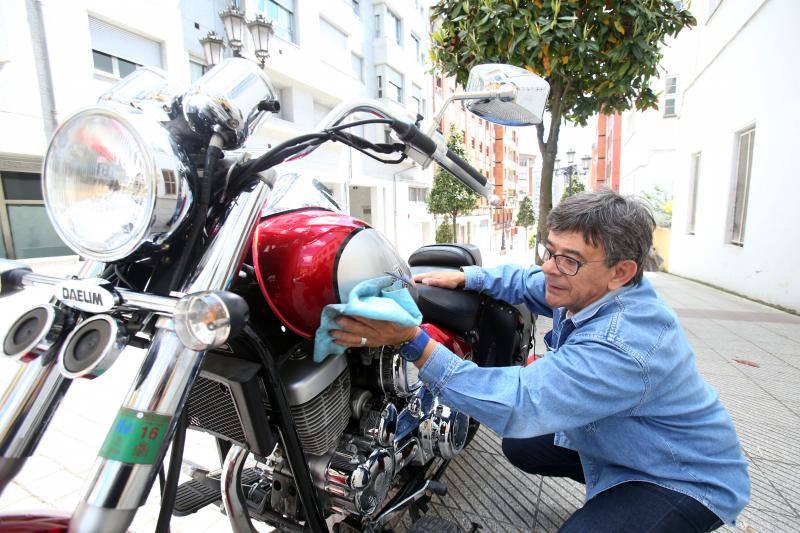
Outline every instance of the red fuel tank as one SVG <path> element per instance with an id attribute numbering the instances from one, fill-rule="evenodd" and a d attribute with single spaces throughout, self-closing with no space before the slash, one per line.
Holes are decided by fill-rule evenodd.
<path id="1" fill-rule="evenodd" d="M 390 243 L 376 230 L 359 220 L 341 213 L 317 208 L 305 208 L 270 215 L 258 225 L 254 234 L 252 254 L 258 283 L 271 309 L 286 327 L 304 337 L 311 338 L 319 326 L 322 309 L 326 305 L 346 301 L 351 289 L 359 282 L 391 272 L 410 280 L 410 270 L 406 262 L 400 258 Z"/>

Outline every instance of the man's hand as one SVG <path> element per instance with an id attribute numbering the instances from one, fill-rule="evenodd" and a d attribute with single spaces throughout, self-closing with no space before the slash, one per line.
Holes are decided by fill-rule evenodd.
<path id="1" fill-rule="evenodd" d="M 426 285 L 450 289 L 464 288 L 466 280 L 464 272 L 458 271 L 438 271 L 434 272 L 431 272 L 414 275 L 414 281 Z"/>
<path id="2" fill-rule="evenodd" d="M 398 345 L 404 342 L 409 341 L 415 337 L 419 329 L 418 327 L 406 327 L 390 322 L 350 316 L 341 316 L 336 321 L 341 330 L 331 330 L 330 335 L 337 344 L 347 347 L 377 347 L 387 345 Z"/>

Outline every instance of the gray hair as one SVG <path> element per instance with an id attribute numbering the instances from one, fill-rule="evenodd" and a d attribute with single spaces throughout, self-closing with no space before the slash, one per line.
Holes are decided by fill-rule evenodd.
<path id="1" fill-rule="evenodd" d="M 655 226 L 655 220 L 648 205 L 642 201 L 633 197 L 625 197 L 610 191 L 593 193 L 583 193 L 568 197 L 552 210 L 547 219 L 547 231 L 570 232 L 578 232 L 582 234 L 586 244 L 603 247 L 606 256 L 605 264 L 610 267 L 623 260 L 634 260 L 637 265 L 637 273 L 628 285 L 639 283 L 643 276 L 643 266 L 652 245 L 652 239 Z"/>

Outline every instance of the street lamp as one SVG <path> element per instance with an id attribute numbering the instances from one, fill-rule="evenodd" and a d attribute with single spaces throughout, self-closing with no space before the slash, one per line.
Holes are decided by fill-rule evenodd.
<path id="1" fill-rule="evenodd" d="M 225 46 L 223 39 L 213 31 L 210 31 L 205 38 L 199 40 L 203 48 L 206 64 L 210 67 L 220 63 L 222 59 Z"/>
<path id="2" fill-rule="evenodd" d="M 255 56 L 263 69 L 266 60 L 269 56 L 268 47 L 271 34 L 274 33 L 272 23 L 266 20 L 263 15 L 257 14 L 252 21 L 247 23 L 245 13 L 232 4 L 228 9 L 221 11 L 219 15 L 224 27 L 228 45 L 233 51 L 234 57 L 241 57 L 241 51 L 244 45 L 244 29 L 246 25 L 253 40 Z M 200 39 L 203 49 L 206 62 L 210 67 L 222 61 L 225 44 L 222 38 L 212 30 L 205 38 Z"/>
<path id="3" fill-rule="evenodd" d="M 586 174 L 589 168 L 591 158 L 588 154 L 581 158 L 581 162 L 580 169 L 575 162 L 575 157 L 576 153 L 574 149 L 570 149 L 566 154 L 567 155 L 568 165 L 562 168 L 559 168 L 560 159 L 556 159 L 556 165 L 554 172 L 562 174 L 565 178 L 569 180 L 568 187 L 568 196 L 572 196 L 574 193 L 574 179 L 575 175 L 581 176 Z"/>
<path id="4" fill-rule="evenodd" d="M 261 67 L 263 68 L 266 60 L 269 56 L 268 47 L 270 37 L 274 32 L 272 23 L 267 21 L 261 14 L 257 14 L 253 20 L 246 24 L 253 40 L 255 54 L 260 63 Z"/>
<path id="5" fill-rule="evenodd" d="M 233 51 L 234 56 L 239 57 L 241 49 L 243 46 L 243 35 L 245 23 L 245 15 L 236 7 L 232 5 L 227 9 L 220 12 L 219 15 L 223 23 L 228 43 Z"/>

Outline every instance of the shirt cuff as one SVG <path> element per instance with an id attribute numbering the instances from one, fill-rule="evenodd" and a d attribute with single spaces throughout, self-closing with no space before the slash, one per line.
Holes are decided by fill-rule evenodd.
<path id="1" fill-rule="evenodd" d="M 429 389 L 434 395 L 438 395 L 444 387 L 461 359 L 441 344 L 438 343 L 419 372 L 420 379 L 425 382 Z"/>
<path id="2" fill-rule="evenodd" d="M 483 289 L 483 284 L 485 276 L 483 269 L 480 267 L 472 266 L 461 267 L 465 275 L 465 289 L 468 290 L 479 292 Z"/>

